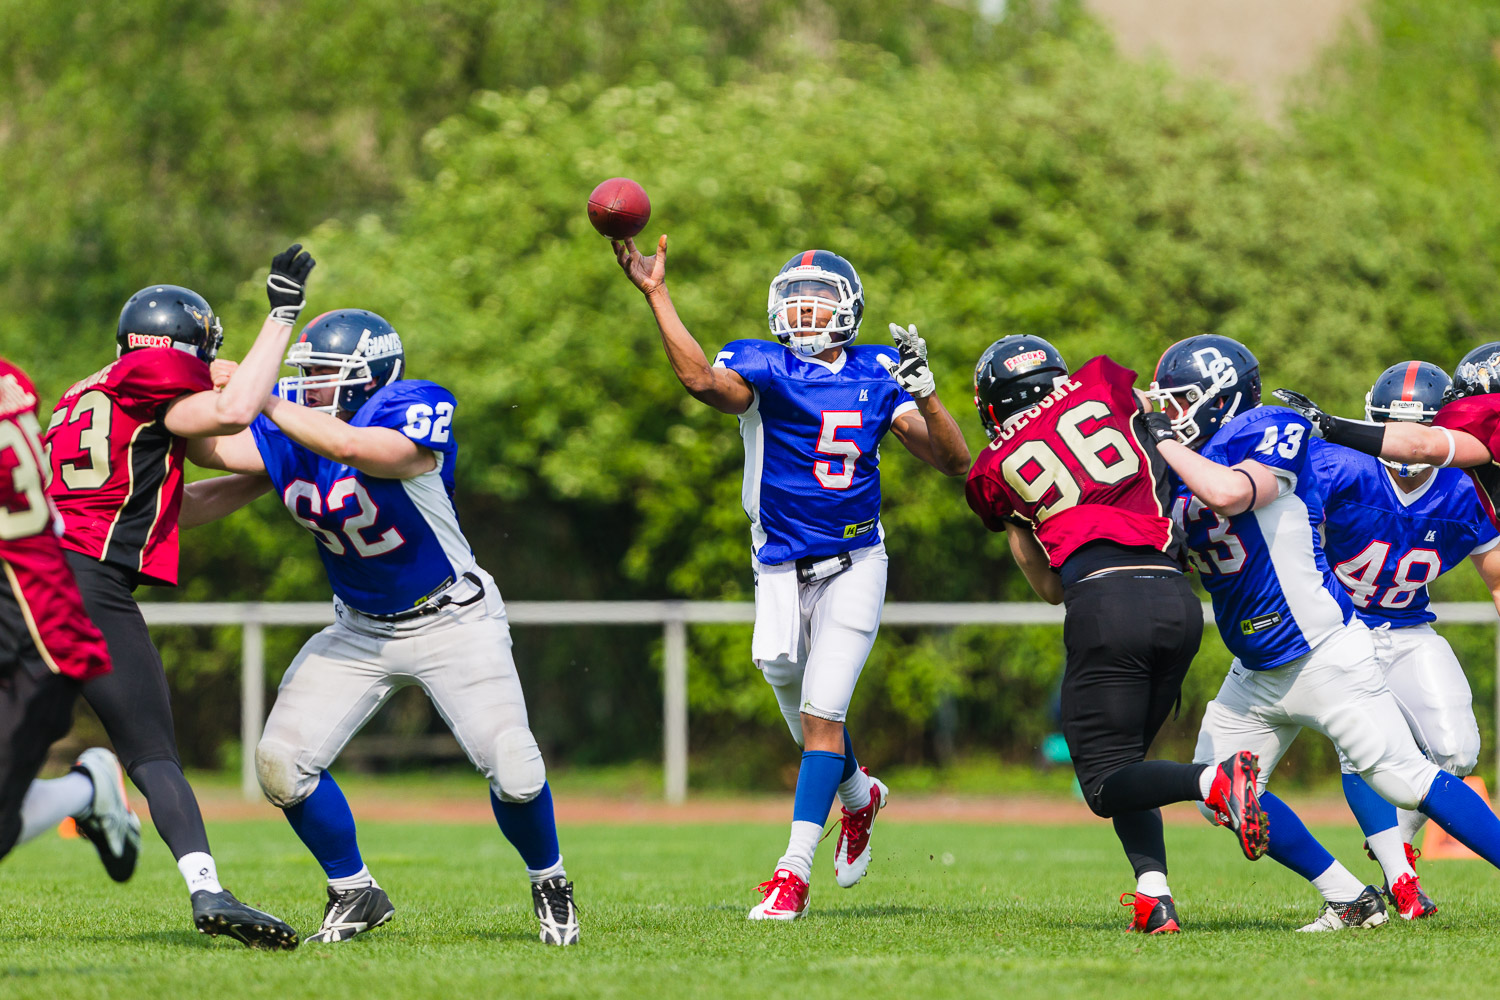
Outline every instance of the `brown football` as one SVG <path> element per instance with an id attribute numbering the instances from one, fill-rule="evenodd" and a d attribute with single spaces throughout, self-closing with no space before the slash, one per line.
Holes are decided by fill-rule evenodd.
<path id="1" fill-rule="evenodd" d="M 590 222 L 599 233 L 612 239 L 623 239 L 634 236 L 644 229 L 650 217 L 650 202 L 642 187 L 630 178 L 616 177 L 604 181 L 594 189 L 588 200 L 587 211 Z"/>

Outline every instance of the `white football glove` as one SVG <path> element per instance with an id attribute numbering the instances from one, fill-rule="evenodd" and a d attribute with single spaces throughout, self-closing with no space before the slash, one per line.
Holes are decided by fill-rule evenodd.
<path id="1" fill-rule="evenodd" d="M 900 354 L 899 363 L 882 358 L 884 367 L 903 389 L 915 398 L 923 398 L 935 392 L 935 379 L 928 364 L 925 340 L 919 336 L 914 324 L 905 328 L 891 322 L 889 328 Z"/>

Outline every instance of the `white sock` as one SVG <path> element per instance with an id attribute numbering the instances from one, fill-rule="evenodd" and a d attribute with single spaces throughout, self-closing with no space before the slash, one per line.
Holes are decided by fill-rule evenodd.
<path id="1" fill-rule="evenodd" d="M 31 781 L 21 803 L 21 831 L 16 844 L 24 843 L 54 827 L 66 818 L 86 815 L 93 803 L 93 783 L 85 773 L 73 772 L 56 779 Z"/>
<path id="2" fill-rule="evenodd" d="M 378 886 L 367 866 L 362 865 L 361 869 L 353 875 L 337 878 L 330 878 L 328 882 L 329 886 L 338 892 L 370 886 Z"/>
<path id="3" fill-rule="evenodd" d="M 1207 802 L 1213 782 L 1218 772 L 1218 768 L 1213 765 L 1207 765 L 1200 774 L 1199 779 L 1200 800 Z"/>
<path id="4" fill-rule="evenodd" d="M 1399 825 L 1366 838 L 1370 850 L 1375 856 L 1382 869 L 1388 885 L 1394 885 L 1398 879 L 1404 875 L 1414 875 L 1415 873 L 1408 863 L 1405 854 L 1405 846 Z"/>
<path id="5" fill-rule="evenodd" d="M 209 854 L 202 852 L 190 852 L 177 860 L 177 865 L 186 882 L 190 894 L 199 891 L 216 893 L 224 891 L 218 879 L 215 861 Z"/>
<path id="6" fill-rule="evenodd" d="M 1146 871 L 1139 876 L 1136 888 L 1136 893 L 1155 897 L 1170 896 L 1171 894 L 1164 872 L 1152 871 Z"/>
<path id="7" fill-rule="evenodd" d="M 777 869 L 784 868 L 791 870 L 805 881 L 810 881 L 812 862 L 817 845 L 822 835 L 822 827 L 816 823 L 794 820 L 791 824 L 791 829 L 787 851 L 777 864 Z"/>
<path id="8" fill-rule="evenodd" d="M 526 869 L 532 883 L 538 883 L 557 877 L 567 877 L 561 854 L 558 860 L 552 867 L 540 870 Z"/>
<path id="9" fill-rule="evenodd" d="M 1339 861 L 1335 861 L 1321 874 L 1310 881 L 1327 902 L 1348 902 L 1354 900 L 1363 892 L 1365 885 L 1356 878 Z"/>
<path id="10" fill-rule="evenodd" d="M 1410 844 L 1414 843 L 1416 836 L 1423 828 L 1427 822 L 1428 818 L 1426 814 L 1415 810 L 1398 809 L 1398 827 L 1404 844 Z"/>
<path id="11" fill-rule="evenodd" d="M 869 776 L 860 768 L 856 767 L 855 772 L 838 786 L 838 795 L 843 807 L 852 812 L 869 806 L 870 802 L 872 782 Z"/>

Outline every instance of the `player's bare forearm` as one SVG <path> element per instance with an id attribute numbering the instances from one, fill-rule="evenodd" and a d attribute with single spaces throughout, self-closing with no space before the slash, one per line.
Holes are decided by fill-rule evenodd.
<path id="1" fill-rule="evenodd" d="M 220 519 L 236 511 L 271 490 L 271 479 L 266 475 L 232 474 L 187 484 L 184 490 L 178 524 L 180 530 L 188 530 Z"/>
<path id="2" fill-rule="evenodd" d="M 432 450 L 418 444 L 398 431 L 387 427 L 354 427 L 332 415 L 271 396 L 266 402 L 263 411 L 290 439 L 322 456 L 379 478 L 400 479 L 412 478 L 436 468 L 436 457 Z"/>
<path id="3" fill-rule="evenodd" d="M 1490 593 L 1499 613 L 1500 611 L 1500 545 L 1484 553 L 1474 555 L 1470 557 Z"/>
<path id="4" fill-rule="evenodd" d="M 665 352 L 677 378 L 692 397 L 725 413 L 738 414 L 745 412 L 753 401 L 753 392 L 741 376 L 725 368 L 715 368 L 710 364 L 704 351 L 679 317 L 665 284 L 661 284 L 646 295 L 660 331 Z"/>
<path id="5" fill-rule="evenodd" d="M 1248 460 L 1232 467 L 1225 466 L 1206 458 L 1176 441 L 1158 442 L 1158 449 L 1163 458 L 1194 495 L 1218 515 L 1231 516 L 1264 506 L 1275 500 L 1280 493 L 1275 475 L 1263 464 Z"/>
<path id="6" fill-rule="evenodd" d="M 970 451 L 956 421 L 934 393 L 917 400 L 917 406 L 923 417 L 931 454 L 927 461 L 948 476 L 958 476 L 967 473 L 971 463 Z"/>
<path id="7" fill-rule="evenodd" d="M 1051 569 L 1049 560 L 1044 549 L 1031 529 L 1012 525 L 1005 530 L 1012 556 L 1034 591 L 1044 600 L 1053 605 L 1063 603 L 1063 592 L 1060 576 Z"/>
<path id="8" fill-rule="evenodd" d="M 265 472 L 264 462 L 252 433 L 249 429 L 230 435 L 188 439 L 187 458 L 196 466 L 238 473 L 261 474 Z"/>
<path id="9" fill-rule="evenodd" d="M 1385 424 L 1380 456 L 1389 460 L 1414 464 L 1447 465 L 1462 468 L 1471 468 L 1490 464 L 1492 457 L 1487 447 L 1471 434 L 1460 430 L 1448 430 L 1406 421 L 1390 421 Z M 1450 457 L 1450 434 L 1452 450 Z"/>
<path id="10" fill-rule="evenodd" d="M 958 476 L 967 472 L 970 462 L 968 446 L 951 415 L 936 398 L 935 393 L 916 401 L 918 411 L 906 411 L 892 423 L 891 428 L 898 440 L 916 457 L 949 476 Z"/>

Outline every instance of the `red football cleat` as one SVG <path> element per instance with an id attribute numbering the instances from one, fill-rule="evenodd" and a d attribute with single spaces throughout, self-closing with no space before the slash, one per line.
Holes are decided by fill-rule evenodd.
<path id="1" fill-rule="evenodd" d="M 1421 919 L 1431 915 L 1437 911 L 1438 906 L 1422 889 L 1417 876 L 1403 874 L 1389 890 L 1389 897 L 1401 917 L 1408 920 Z"/>
<path id="2" fill-rule="evenodd" d="M 1269 842 L 1269 821 L 1258 801 L 1257 785 L 1258 775 L 1258 757 L 1247 751 L 1241 751 L 1219 764 L 1205 804 L 1215 813 L 1217 823 L 1231 828 L 1236 834 L 1245 856 L 1252 861 L 1265 855 Z"/>
<path id="3" fill-rule="evenodd" d="M 872 776 L 870 800 L 866 806 L 853 812 L 843 807 L 838 840 L 835 851 L 835 874 L 840 887 L 852 887 L 865 875 L 870 863 L 870 838 L 874 819 L 888 800 L 888 787 Z M 868 769 L 860 767 L 868 775 Z"/>
<path id="4" fill-rule="evenodd" d="M 1132 921 L 1127 930 L 1131 932 L 1143 932 L 1148 934 L 1169 933 L 1178 933 L 1181 929 L 1178 920 L 1173 899 L 1170 895 L 1156 897 L 1141 893 L 1132 893 L 1128 892 L 1121 895 L 1120 902 L 1122 906 L 1133 907 Z"/>
<path id="5" fill-rule="evenodd" d="M 805 914 L 810 890 L 807 882 L 788 869 L 781 868 L 776 871 L 771 879 L 757 886 L 757 890 L 763 894 L 764 899 L 749 912 L 748 919 L 755 920 L 765 919 L 792 920 L 800 918 Z"/>

